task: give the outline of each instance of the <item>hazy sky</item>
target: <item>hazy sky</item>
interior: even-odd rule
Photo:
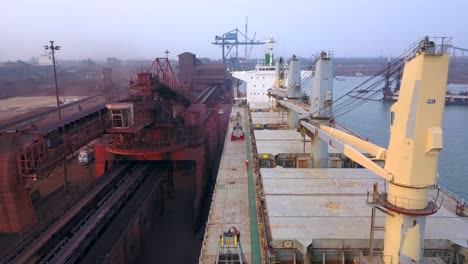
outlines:
[[[63,59],[105,58],[113,56],[123,59],[162,56],[165,49],[171,51],[171,58],[184,51],[194,52],[199,57],[217,58],[221,56],[220,48],[210,44],[214,37],[237,27],[243,31],[247,15],[249,19],[249,36],[257,31],[257,39],[267,39],[270,33],[277,37],[276,54],[289,56],[294,53],[306,58],[323,49],[333,51],[337,57],[375,56],[401,53],[413,41],[423,36],[452,36],[454,45],[468,48],[468,0],[303,0],[271,1],[257,0],[119,0],[0,0],[0,60],[26,59],[43,53],[43,46],[51,39],[63,47],[58,56]],[[254,56],[262,54],[265,47],[255,47]]]

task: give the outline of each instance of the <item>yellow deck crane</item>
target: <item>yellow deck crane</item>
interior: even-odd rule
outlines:
[[[333,128],[320,124],[312,119],[300,121],[300,126],[308,130],[309,136],[323,140],[356,162],[385,179],[384,188],[374,188],[374,204],[387,212],[385,223],[384,255],[387,259],[385,263],[400,264],[423,263],[425,220],[427,216],[437,212],[439,200],[430,197],[431,190],[436,186],[438,175],[438,158],[443,145],[441,128],[444,108],[449,59],[450,38],[431,38],[425,37],[420,42],[414,53],[406,60],[398,100],[391,108],[391,133],[388,150]],[[357,149],[363,150],[376,157],[371,159],[361,154]],[[385,161],[384,167],[378,166],[374,159]]]

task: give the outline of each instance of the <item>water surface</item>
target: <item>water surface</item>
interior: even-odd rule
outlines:
[[[444,141],[444,146],[439,159],[439,182],[445,187],[463,196],[468,200],[468,174],[465,165],[468,165],[468,106],[447,106],[445,110],[443,123]],[[390,108],[393,103],[370,101],[356,109],[339,117],[337,121],[340,121],[361,135],[366,137],[371,141],[386,148],[388,147],[390,119]],[[337,98],[357,85],[364,81],[368,77],[338,77],[346,81],[334,81],[334,98]],[[454,91],[467,91],[468,85],[449,84],[448,89]]]

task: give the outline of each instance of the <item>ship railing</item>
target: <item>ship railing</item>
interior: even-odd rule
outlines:
[[[172,128],[164,133],[159,139],[150,144],[146,143],[141,143],[144,145],[150,145],[162,147],[187,142],[191,144],[198,144],[206,139],[209,135],[208,131],[198,128],[194,128],[187,127],[183,128]],[[132,145],[136,144],[132,142]]]
[[[459,194],[452,191],[446,187],[442,185],[439,184],[435,187],[444,193],[445,194],[449,196],[459,203],[462,204],[466,206],[468,205],[464,197]]]
[[[392,262],[392,256],[390,255],[379,255],[375,256],[371,256],[373,257],[365,256],[360,256],[354,257],[354,263],[359,264],[391,264]]]
[[[348,248],[308,248],[308,262],[303,263],[343,263],[366,264],[391,264],[393,259],[392,255],[384,255],[381,250],[375,250],[373,255],[369,256],[369,252],[367,248],[358,248],[354,249]],[[279,261],[272,262],[269,263],[284,263]]]
[[[321,59],[331,59],[333,56],[334,55],[332,51],[330,50],[326,51],[322,50],[324,51],[321,51],[319,55]]]
[[[437,185],[437,189],[443,193],[444,197],[446,196],[448,200],[444,203],[444,207],[448,209],[449,211],[453,212],[457,215],[462,216],[466,216],[466,211],[468,208],[468,203],[466,202],[464,197],[460,195],[441,185]]]
[[[427,199],[413,199],[405,197],[394,195],[388,193],[387,181],[381,181],[376,182],[373,186],[372,196],[371,198],[369,190],[367,196],[367,200],[368,204],[380,205],[384,207],[393,211],[415,215],[430,215],[436,213],[442,205],[444,196],[440,194],[439,189],[435,186],[431,188],[429,193]]]
[[[405,62],[413,58],[417,55],[422,53],[425,54],[450,54],[452,46],[452,37],[430,37],[426,36],[417,40],[411,44],[409,46],[404,52]]]

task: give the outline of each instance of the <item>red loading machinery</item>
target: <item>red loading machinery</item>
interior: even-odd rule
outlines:
[[[197,64],[182,63],[179,72],[195,72],[199,85],[203,79],[203,89],[199,95],[193,94],[193,85],[179,85],[175,77],[168,59],[156,59],[153,74],[148,71],[139,73],[136,82],[131,81],[128,100],[122,101],[122,95],[113,97],[118,104],[99,105],[81,111],[60,121],[50,123],[46,126],[27,131],[18,131],[11,133],[0,133],[0,210],[0,233],[22,233],[33,227],[37,222],[28,189],[31,182],[47,176],[51,169],[61,164],[64,154],[68,155],[88,142],[105,133],[111,134],[111,140],[95,146],[96,160],[96,173],[98,177],[117,160],[190,160],[196,162],[196,193],[194,199],[194,218],[198,219],[198,214],[207,181],[215,173],[217,160],[221,154],[231,107],[231,94],[226,81],[220,82],[225,77],[224,72],[206,75],[196,73]],[[183,84],[191,84],[185,80]]]
[[[224,98],[230,98],[225,94],[226,90],[224,86],[209,86],[198,96],[193,96],[190,85],[179,85],[174,75],[168,59],[164,58],[159,58],[154,61],[155,69],[154,74],[149,71],[138,73],[137,80],[132,82],[129,91],[129,97],[127,101],[107,105],[109,122],[106,132],[112,135],[110,140],[95,147],[96,169],[96,175],[102,175],[109,166],[116,160],[156,160],[179,161],[195,161],[195,191],[193,207],[193,215],[196,223],[198,219],[198,214],[209,178],[215,175],[214,167],[221,152],[231,107],[230,102],[224,102]]]
[[[73,115],[39,128],[35,127],[27,130],[0,133],[0,188],[0,224],[0,233],[14,233],[23,232],[34,226],[37,221],[29,194],[29,189],[33,181],[39,180],[48,175],[52,169],[62,163],[64,155],[69,155],[76,149],[104,133],[105,127],[101,118],[104,109],[100,107],[95,107],[81,111],[78,115]]]

